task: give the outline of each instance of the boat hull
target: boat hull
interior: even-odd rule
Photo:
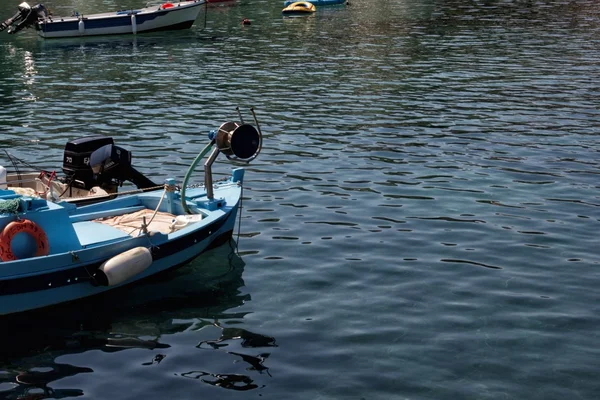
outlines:
[[[41,285],[48,285],[60,279],[68,280],[67,276],[81,275],[81,271],[74,271],[70,274],[66,271],[57,272],[44,277],[39,277],[38,285],[32,282],[38,290],[32,293],[27,287],[21,286],[22,292],[3,296],[0,305],[0,316],[21,313],[32,310],[44,308],[101,294],[117,288],[135,283],[161,272],[178,268],[187,264],[204,252],[226,242],[232,238],[233,224],[230,229],[225,228],[209,238],[173,255],[155,261],[142,273],[119,285],[111,286],[95,286],[91,284],[89,279],[78,279],[78,282],[69,285],[39,289]],[[92,269],[93,265],[88,265],[89,269]]]
[[[123,11],[110,13],[96,14],[60,18],[49,18],[37,24],[38,35],[44,38],[61,38],[144,33],[168,30],[177,30],[190,28],[196,20],[202,5],[206,2],[203,0],[176,3],[172,8],[159,9],[159,5],[138,10]]]
[[[82,247],[76,251],[65,249],[46,256],[26,258],[1,263],[0,276],[0,316],[25,312],[102,294],[108,291],[143,280],[157,274],[186,264],[204,252],[230,240],[236,221],[241,193],[241,180],[218,183],[215,188],[215,196],[223,204],[214,209],[202,209],[205,217],[198,221],[187,225],[180,230],[167,234],[150,232],[136,237],[125,234],[102,238],[102,226],[86,217],[93,214],[94,218],[134,203],[138,197],[150,205],[161,203],[162,190],[131,196],[83,207],[81,212],[70,217],[74,225],[82,224],[77,230]],[[114,257],[136,247],[144,247],[150,250],[153,261],[146,269],[126,280],[111,286],[106,286],[94,276],[102,264]],[[194,204],[200,204],[205,201],[206,191],[202,188],[189,190],[186,198]],[[46,228],[47,232],[56,245],[50,244],[50,248],[57,248],[59,239]],[[164,208],[169,207],[169,200],[165,198],[162,202]],[[43,226],[41,218],[38,223]],[[24,216],[31,219],[35,216]],[[85,242],[85,237],[91,241]]]

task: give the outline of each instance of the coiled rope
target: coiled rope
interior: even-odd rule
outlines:
[[[20,202],[19,199],[12,199],[8,200],[5,200],[0,202],[0,214],[17,214],[20,206]]]

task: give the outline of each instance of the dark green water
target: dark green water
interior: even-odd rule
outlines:
[[[181,178],[206,141],[206,132],[236,117],[235,106],[255,108],[265,134],[264,151],[248,170],[238,256],[225,245],[164,278],[58,312],[3,323],[0,346],[0,396],[5,398],[180,399],[210,398],[329,399],[595,399],[600,397],[599,305],[600,157],[600,5],[594,1],[353,0],[350,6],[321,8],[311,17],[281,18],[282,1],[240,1],[209,9],[190,31],[98,39],[42,41],[31,30],[19,36],[0,35],[0,145],[12,154],[35,165],[59,169],[64,143],[75,136],[94,133],[109,135],[133,152],[135,165],[156,180],[170,177]],[[144,6],[139,0],[46,1],[56,14],[84,13]],[[1,2],[0,16],[11,17],[18,2]],[[221,161],[214,172],[224,174],[231,166]]]

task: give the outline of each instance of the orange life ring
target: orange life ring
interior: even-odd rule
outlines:
[[[11,245],[12,240],[18,233],[26,233],[35,239],[37,246],[37,250],[34,256],[43,256],[49,254],[49,246],[48,237],[41,227],[31,220],[24,220],[11,221],[0,234],[0,258],[3,261],[13,261],[17,259],[12,250]]]

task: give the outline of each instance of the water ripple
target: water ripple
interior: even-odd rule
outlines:
[[[248,167],[239,241],[245,276],[204,292],[196,290],[204,264],[219,266],[229,255],[200,260],[176,278],[171,293],[155,282],[136,291],[159,300],[99,315],[106,319],[82,330],[67,323],[36,325],[0,365],[0,394],[15,397],[30,395],[121,397],[133,387],[145,398],[238,397],[243,391],[271,398],[562,398],[595,398],[598,351],[594,339],[600,323],[595,293],[600,277],[594,268],[600,264],[596,235],[600,219],[598,122],[600,8],[596,1],[501,2],[374,0],[321,9],[311,18],[282,18],[280,2],[241,0],[209,8],[206,31],[197,23],[193,30],[97,40],[36,41],[32,32],[0,39],[0,146],[37,167],[60,170],[64,143],[76,135],[107,134],[132,151],[135,165],[156,180],[181,177],[207,140],[206,134],[226,121],[239,119],[234,107],[255,108],[265,135],[262,155]],[[95,0],[85,7],[118,9],[116,2]],[[72,12],[71,2],[54,0],[55,11]],[[214,166],[215,176],[224,176],[231,166],[221,161]],[[1,15],[12,15],[14,6],[0,4]],[[41,338],[53,324],[63,329]],[[252,26],[240,26],[241,18],[251,18]],[[37,378],[36,388],[22,382]],[[132,345],[111,348],[108,342]]]

